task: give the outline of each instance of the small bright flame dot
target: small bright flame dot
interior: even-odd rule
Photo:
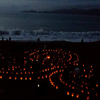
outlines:
[[[39,83],[37,86],[38,87],[40,87]]]
[[[48,59],[50,59],[50,56],[45,57]]]

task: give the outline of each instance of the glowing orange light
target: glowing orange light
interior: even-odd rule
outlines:
[[[1,70],[0,72],[1,74]]]
[[[49,82],[51,83],[52,86],[53,84],[53,82]]]
[[[75,78],[75,73],[74,76]]]
[[[47,69],[44,70],[47,71]]]
[[[56,89],[58,89],[58,86],[56,84]]]
[[[5,73],[8,74],[8,72]]]
[[[63,83],[64,84],[65,84],[64,80]]]
[[[1,69],[4,70],[4,68]]]
[[[48,70],[49,72],[49,67]]]
[[[91,69],[93,67],[91,64]]]
[[[32,71],[31,73],[33,74],[35,72]]]
[[[96,95],[97,96],[98,96],[97,92]]]
[[[85,88],[88,89],[88,87]]]
[[[54,83],[53,86],[54,87],[55,87]]]
[[[66,65],[65,68],[67,67]]]
[[[83,85],[80,86],[83,87]]]
[[[86,66],[84,64],[81,66]]]
[[[17,67],[20,68],[20,66]]]
[[[27,73],[30,74],[30,72]]]
[[[89,91],[86,93],[89,94]]]
[[[61,72],[61,70],[58,71]]]
[[[22,69],[25,71],[25,68]]]
[[[42,76],[42,79],[44,79],[44,76]]]
[[[47,75],[45,75],[45,78],[47,78]]]
[[[78,63],[75,64],[78,66]]]
[[[84,81],[81,83],[84,84]]]
[[[44,70],[41,71],[44,72]]]
[[[90,72],[91,73],[92,73],[91,69]]]
[[[44,62],[42,62],[42,65],[44,65]]]
[[[26,65],[26,61],[24,59],[24,67]]]
[[[2,76],[0,76],[0,79],[2,79]]]
[[[85,91],[81,90],[82,93]]]
[[[17,80],[17,77],[15,77],[15,80]]]
[[[11,76],[8,78],[11,79]]]
[[[87,96],[87,100],[89,100],[89,96]]]
[[[68,86],[71,87],[71,85]]]
[[[90,78],[90,75],[87,77]]]
[[[40,79],[40,77],[37,78]]]
[[[72,64],[75,65],[75,63]]]
[[[62,72],[64,72],[64,69],[62,69]]]
[[[32,77],[30,77],[29,80],[32,80]]]
[[[35,58],[36,58],[35,54],[34,57]]]
[[[27,80],[27,77],[25,77],[25,80]]]
[[[87,75],[84,76],[87,77]]]
[[[73,86],[72,89],[75,89]]]
[[[48,54],[47,59],[50,59],[50,56]]]
[[[77,93],[76,98],[79,98],[79,94],[78,95]]]
[[[1,72],[4,73],[4,71]]]
[[[20,80],[23,80],[23,77],[20,77]]]
[[[14,67],[15,66],[12,66],[12,70]]]
[[[7,69],[10,70],[10,68]]]
[[[26,74],[27,74],[26,70],[25,73]]]
[[[74,97],[74,93],[73,92],[71,96]]]
[[[59,66],[56,67],[59,68]]]
[[[4,57],[1,58],[4,59]]]
[[[70,95],[69,91],[67,91],[67,95]]]
[[[71,62],[68,63],[71,64]]]
[[[15,73],[18,74],[18,72]]]
[[[30,66],[30,69],[32,69],[32,66]]]
[[[91,70],[93,71],[93,67]]]
[[[68,85],[66,82],[66,87]]]
[[[85,72],[85,68],[83,71]]]
[[[96,84],[96,87],[98,87],[98,84]]]
[[[17,66],[14,67],[17,68]]]

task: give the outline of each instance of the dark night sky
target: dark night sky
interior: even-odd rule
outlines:
[[[82,8],[87,9],[96,8],[100,8],[100,0],[0,0],[0,11],[12,11],[27,10],[31,10],[29,9],[36,10],[46,10],[61,9],[76,8]]]

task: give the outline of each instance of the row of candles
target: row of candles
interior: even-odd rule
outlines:
[[[78,66],[79,57],[78,56],[76,53],[73,53],[73,55],[77,56],[76,57],[76,60],[73,61],[72,59],[72,53],[70,50],[68,54],[66,53],[68,52],[62,51],[64,50],[57,48],[59,49],[52,50],[54,49],[49,49],[43,50],[43,51],[42,55],[46,55],[46,59],[48,60],[52,60],[51,66],[48,66],[51,68],[46,68],[39,71],[37,72],[39,73],[43,73],[49,71],[53,71],[48,75],[46,74],[47,75],[38,76],[38,79],[41,79],[48,78],[49,75],[49,79],[51,85],[57,89],[59,89],[58,86],[59,85],[57,85],[52,81],[51,77],[55,74],[59,73],[63,73],[64,71],[65,68],[66,70],[66,62],[64,63],[63,59],[64,57],[65,58],[67,54],[69,57],[69,59],[65,60],[70,63],[69,64],[77,65]],[[19,74],[33,74],[34,72],[32,70],[32,66],[30,66],[30,70],[32,71],[27,71],[27,69],[26,68],[22,68],[21,70],[20,66],[12,66],[12,67],[11,69],[8,65],[8,71],[5,71],[3,67],[0,71],[1,75],[2,74],[6,73],[7,75],[9,71],[13,71],[11,72],[12,74],[14,70],[17,71],[19,71],[14,69],[18,69],[18,67],[20,72],[16,72],[16,75]],[[38,61],[40,56],[39,54],[39,50],[35,49],[34,48],[34,52],[30,53],[28,52],[30,51],[25,51],[24,54],[25,54],[29,53],[29,61],[30,59],[33,63],[34,59],[36,59],[35,61],[39,62]],[[55,57],[54,55],[52,59],[50,56],[50,54],[55,54],[56,52],[58,56],[57,58],[59,58],[54,60],[58,60],[58,63],[57,64],[58,66],[57,66],[53,65],[53,60]],[[93,77],[93,72],[92,74],[93,69],[92,67],[94,66],[91,66],[91,68],[90,73],[84,75],[85,78],[90,78],[91,73],[92,75]],[[59,78],[60,82],[64,84],[66,86],[68,86],[68,82],[66,82],[62,80],[62,75],[64,74],[60,74]],[[20,80],[32,80],[33,77],[21,77],[23,76],[19,77]],[[75,97],[75,93],[71,93],[70,91],[67,91],[67,95],[72,95],[70,96]],[[59,65],[60,61],[62,61],[63,65],[64,65],[64,69],[63,70],[63,66],[60,66]],[[74,89],[76,88],[73,85],[72,87],[70,83],[69,85],[69,88]],[[26,57],[24,57],[24,66],[26,65],[27,61],[26,62]],[[45,62],[47,61],[43,60],[42,65],[45,65]],[[79,98],[79,94],[76,94],[76,98]],[[0,75],[0,79],[4,78],[2,77],[4,76]],[[14,78],[16,80],[19,78],[16,76]],[[86,69],[83,69],[84,74],[86,71]],[[9,76],[10,81],[12,78],[12,76]],[[84,90],[82,89],[81,92],[82,93],[84,93]],[[88,89],[87,85],[85,82],[86,88],[87,89]],[[87,100],[89,100],[89,96],[87,96]],[[98,83],[97,82],[96,87],[98,87]],[[88,90],[87,95],[89,95],[89,91]],[[74,77],[76,77],[74,73],[73,76]],[[72,83],[74,83],[74,80],[72,80]],[[81,89],[82,87],[83,88],[83,85],[81,85]],[[61,55],[63,55],[63,57],[62,59]],[[15,59],[12,60],[15,62]],[[97,92],[96,95],[97,97]],[[4,60],[4,57],[3,58]],[[84,64],[83,65],[84,67]],[[56,69],[58,70],[55,70]]]

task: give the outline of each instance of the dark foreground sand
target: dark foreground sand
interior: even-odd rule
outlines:
[[[14,58],[14,57],[19,59],[20,57],[20,62],[22,58],[23,59],[25,50],[26,51],[30,51],[36,48],[37,49],[39,49],[45,45],[46,45],[46,47],[51,49],[56,48],[61,48],[66,50],[67,51],[75,52],[79,57],[79,63],[83,64],[87,66],[91,66],[91,64],[94,68],[94,72],[98,77],[96,81],[99,82],[98,93],[99,96],[95,98],[95,100],[99,100],[100,88],[100,82],[97,80],[100,80],[100,46],[100,42],[86,43],[74,43],[61,41],[49,42],[17,42],[11,41],[13,42],[0,41],[0,69],[2,69],[2,67],[6,67],[8,63],[8,61],[6,60],[2,61],[2,55],[5,59],[10,56]],[[0,100],[82,100],[82,99],[82,97],[78,99],[66,96],[66,92],[63,92],[63,89],[56,89],[52,87],[48,79],[40,80],[34,79],[37,78],[39,76],[37,75],[36,74],[33,80],[29,81],[21,80],[12,80],[0,79],[0,85],[1,83],[0,90]],[[41,84],[41,88],[37,88],[37,85],[38,83]],[[94,100],[94,98],[90,98],[90,100]],[[83,100],[87,100],[88,99],[83,99]],[[2,74],[2,73],[0,74],[1,76]],[[49,72],[48,74],[50,74]]]

